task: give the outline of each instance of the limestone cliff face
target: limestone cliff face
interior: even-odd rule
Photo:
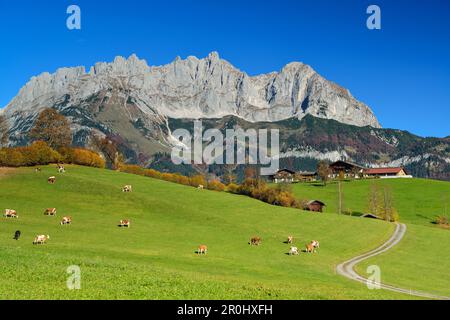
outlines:
[[[58,69],[54,74],[44,73],[31,79],[3,111],[10,120],[14,131],[23,131],[28,127],[27,123],[44,107],[67,108],[89,108],[88,100],[100,95],[123,104],[123,109],[130,108],[130,104],[138,109],[141,117],[190,119],[195,118],[220,118],[231,114],[251,122],[277,121],[295,117],[300,119],[309,114],[319,118],[333,119],[346,124],[379,128],[380,124],[369,107],[353,98],[349,91],[321,77],[310,66],[296,62],[286,65],[281,71],[252,77],[237,69],[213,52],[203,59],[189,57],[184,60],[177,58],[172,63],[162,66],[148,66],[145,60],[140,60],[134,54],[128,58],[118,57],[111,63],[97,63],[87,71],[84,67],[64,68]],[[132,117],[132,113],[124,110],[124,113]]]

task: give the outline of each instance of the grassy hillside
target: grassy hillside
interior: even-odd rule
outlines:
[[[344,209],[349,209],[355,212],[368,212],[368,200],[371,184],[377,184],[381,189],[385,186],[391,190],[393,197],[394,206],[398,211],[402,222],[431,226],[434,219],[438,215],[450,214],[450,182],[422,179],[377,179],[375,180],[366,180],[344,181],[342,184]],[[325,186],[320,183],[299,183],[293,185],[293,191],[297,197],[307,199],[314,199],[321,200],[326,203],[325,212],[336,213],[338,205],[338,187],[337,182],[332,182]]]
[[[437,215],[449,215],[450,183],[439,181],[420,179],[381,179],[374,181],[367,180],[357,181],[348,181],[343,183],[344,207],[354,211],[367,212],[368,203],[367,199],[371,183],[378,183],[380,187],[387,186],[392,190],[394,205],[399,211],[401,222],[406,223],[408,228],[405,238],[394,248],[388,252],[366,261],[356,268],[362,274],[367,267],[374,264],[381,267],[383,282],[415,290],[421,290],[440,295],[450,296],[450,280],[448,276],[448,271],[450,267],[450,230],[443,229],[431,223]],[[293,191],[299,197],[310,199],[319,199],[328,204],[324,212],[331,213],[337,212],[338,194],[337,183],[332,182],[325,187],[315,184],[293,184]]]
[[[448,276],[450,265],[450,234],[449,230],[437,229],[413,224],[409,224],[405,238],[395,247],[390,251],[384,254],[368,260],[357,266],[356,270],[361,273],[370,265],[376,265],[380,266],[382,274],[382,281],[388,284],[393,284],[408,289],[425,291],[431,293],[444,296],[450,296],[450,280]]]
[[[377,246],[388,238],[393,230],[393,225],[382,222],[335,215],[320,215],[268,205],[246,197],[191,188],[162,181],[104,170],[80,167],[68,167],[67,174],[59,175],[56,185],[48,185],[45,178],[56,173],[54,167],[45,167],[41,173],[34,173],[32,169],[20,169],[0,175],[0,209],[15,208],[21,217],[17,220],[0,219],[0,268],[8,274],[0,278],[0,299],[72,299],[76,298],[127,299],[334,299],[358,299],[409,298],[389,291],[368,290],[365,286],[336,275],[334,266],[346,259]],[[289,246],[282,242],[291,234],[295,235],[298,247],[313,239],[321,240],[320,253],[291,257],[286,254]],[[82,273],[82,289],[77,291],[66,289],[67,269],[70,265],[80,265]],[[36,234],[48,234],[52,237],[47,245],[33,246],[32,241]],[[252,235],[260,235],[264,241],[261,247],[250,247],[247,243]],[[194,252],[199,244],[208,244],[209,252],[207,256],[197,256]],[[45,217],[43,212],[46,207],[57,207],[58,217]],[[59,220],[64,215],[73,216],[72,226],[59,226]],[[125,218],[133,221],[130,229],[117,228],[118,221]],[[126,184],[133,184],[134,193],[122,194],[120,187]],[[18,241],[12,240],[14,231],[20,229],[23,237]]]

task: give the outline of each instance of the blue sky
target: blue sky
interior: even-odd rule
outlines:
[[[334,81],[349,89],[356,98],[366,103],[372,108],[384,127],[404,129],[423,136],[450,136],[450,0],[413,1],[409,0],[381,1],[349,0],[296,0],[260,1],[246,0],[212,1],[199,0],[191,1],[150,1],[138,0],[116,1],[54,0],[24,1],[0,0],[0,107],[5,106],[31,77],[45,71],[54,72],[58,67],[83,65],[90,66],[98,61],[110,61],[117,55],[129,56],[133,52],[153,66],[168,63],[178,56],[185,57],[192,54],[202,58],[212,51],[218,51],[220,56],[251,75],[279,70],[284,65],[292,61],[301,61],[310,65],[327,79]],[[66,9],[71,3],[80,6],[82,15],[82,30],[70,32],[66,27]],[[382,30],[368,30],[366,26],[366,9],[371,4],[380,5],[382,13]]]

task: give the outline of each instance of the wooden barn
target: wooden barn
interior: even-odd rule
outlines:
[[[323,207],[327,206],[322,202],[318,200],[312,200],[307,203],[306,206],[305,210],[306,210],[314,212],[323,212]]]
[[[353,163],[340,160],[330,164],[329,166],[332,172],[332,178],[337,178],[341,172],[344,174],[344,177],[357,176],[361,176],[363,173],[365,168],[359,165]]]
[[[293,183],[295,180],[295,172],[288,169],[279,169],[274,175],[270,176],[271,181],[275,183]]]
[[[366,177],[393,178],[411,178],[411,177],[403,167],[390,167],[386,168],[373,168],[365,169],[364,172],[364,176]]]
[[[295,173],[295,181],[303,182],[307,182],[316,181],[317,179],[317,173],[315,172],[310,172],[303,171]]]

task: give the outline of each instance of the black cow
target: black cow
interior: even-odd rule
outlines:
[[[14,238],[12,239],[16,240],[20,240],[19,239],[21,235],[21,231],[19,230],[18,229],[15,233]]]

